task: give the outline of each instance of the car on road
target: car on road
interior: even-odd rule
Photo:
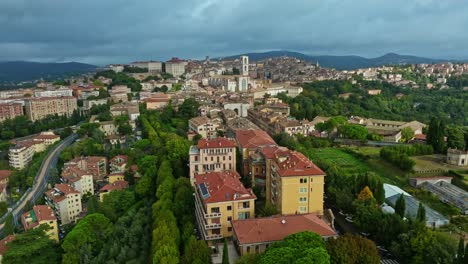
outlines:
[[[348,216],[344,219],[348,222],[351,223],[353,223],[353,221],[352,217]]]

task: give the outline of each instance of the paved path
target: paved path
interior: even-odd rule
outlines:
[[[38,198],[42,196],[47,187],[48,180],[50,169],[55,168],[58,160],[59,155],[62,150],[74,142],[78,136],[76,134],[72,134],[61,142],[50,151],[43,161],[39,170],[36,176],[31,190],[25,194],[26,195],[21,198],[21,202],[14,207],[11,212],[12,213],[16,223],[19,218],[23,212],[29,200],[33,205],[37,200]],[[4,224],[2,223],[0,226],[0,230],[4,229],[3,228]]]

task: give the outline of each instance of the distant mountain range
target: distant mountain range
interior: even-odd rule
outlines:
[[[320,66],[330,68],[334,68],[340,70],[346,70],[373,67],[392,64],[408,64],[431,63],[436,63],[449,61],[450,60],[433,59],[407,55],[401,55],[393,53],[389,53],[380,57],[372,58],[366,58],[359,56],[335,56],[321,55],[317,56],[311,55],[307,55],[302,53],[289,51],[267,51],[269,52],[257,53],[248,53],[225,57],[221,59],[235,59],[242,55],[248,55],[251,61],[255,61],[284,56],[294,57],[306,60],[314,63],[319,62]]]
[[[45,63],[21,61],[13,61],[9,62],[0,62],[0,82],[16,82],[37,80],[42,78],[47,79],[53,79],[63,77],[68,75],[91,72],[96,70],[97,66],[93,65],[74,62],[62,63]]]

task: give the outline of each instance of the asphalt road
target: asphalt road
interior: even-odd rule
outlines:
[[[38,173],[35,178],[31,191],[26,194],[21,198],[21,202],[14,207],[11,211],[15,220],[15,224],[19,222],[17,221],[25,210],[28,200],[33,204],[42,196],[45,191],[47,187],[48,179],[50,174],[50,170],[56,166],[59,156],[62,150],[67,147],[75,141],[79,137],[75,134],[72,134],[57,145],[46,157],[43,161],[40,168]],[[0,232],[3,228],[4,224],[2,223],[0,226]]]

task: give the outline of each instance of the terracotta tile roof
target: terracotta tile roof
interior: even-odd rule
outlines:
[[[40,222],[45,221],[57,221],[57,219],[53,211],[49,206],[45,205],[35,205],[32,210],[29,211],[21,215],[21,220],[23,227],[27,230],[34,228],[39,225]]]
[[[69,194],[80,194],[80,192],[79,192],[69,185],[67,184],[55,184],[54,189],[46,191],[46,196],[50,199],[55,202],[59,202],[67,198],[66,196]]]
[[[189,120],[190,123],[197,127],[203,125],[210,123],[213,123],[210,121],[212,120],[207,117],[203,116],[198,116],[200,117],[195,117]]]
[[[8,235],[8,236],[1,240],[0,241],[0,256],[4,255],[8,249],[7,244],[14,240],[15,239],[15,235]]]
[[[335,231],[323,220],[318,216],[314,214],[299,214],[301,215],[277,216],[240,220],[236,220],[232,222],[234,232],[240,244],[249,244],[271,242],[279,241],[292,234],[304,231],[310,231],[318,234],[323,237],[331,237],[337,235]]]
[[[38,221],[50,221],[57,220],[57,219],[53,211],[49,206],[45,205],[35,205],[33,208],[34,211]]]
[[[128,182],[126,181],[117,181],[111,184],[107,184],[99,190],[101,191],[99,192],[108,192],[118,190],[122,190],[127,188],[128,186]]]
[[[0,181],[1,181],[5,180],[9,178],[13,172],[14,171],[8,170],[0,170]]]
[[[326,175],[322,170],[306,157],[302,153],[294,151],[289,150],[285,152],[276,153],[274,159],[278,167],[278,172],[281,177],[316,175]]]
[[[275,142],[265,131],[261,130],[237,130],[236,132],[235,130],[236,138],[236,139],[241,148],[258,148],[268,146],[273,146],[277,145]]]
[[[233,171],[224,171],[220,172],[210,172],[203,174],[195,174],[195,177],[197,188],[206,188],[209,195],[208,197],[204,198],[204,203],[214,203],[238,200],[243,200],[256,199],[256,197],[252,190],[244,187],[240,180],[240,176],[237,172]],[[202,184],[205,187],[201,187]]]
[[[415,136],[414,134],[414,139],[421,140],[426,140],[426,135],[424,134],[416,134]]]
[[[110,160],[111,165],[112,164],[117,165],[122,165],[128,162],[128,156],[124,155],[118,155],[114,157]]]
[[[236,147],[236,144],[234,140],[232,139],[221,137],[217,137],[219,138],[211,139],[200,139],[197,146],[199,149],[214,148],[221,148]]]
[[[275,158],[278,153],[284,153],[289,152],[289,149],[285,147],[279,146],[268,146],[260,149],[260,151],[263,155],[264,157],[268,159],[272,159]]]
[[[57,135],[56,135],[41,134],[36,136],[35,135],[34,140],[41,140],[56,139],[61,137]]]
[[[155,103],[156,102],[169,102],[170,100],[170,98],[166,97],[168,98],[146,98],[141,101],[147,102],[151,102]]]

